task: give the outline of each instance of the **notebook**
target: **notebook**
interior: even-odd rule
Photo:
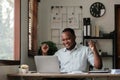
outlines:
[[[35,56],[34,58],[37,72],[40,73],[60,73],[59,63],[58,58],[57,56]]]
[[[93,71],[89,71],[89,73],[109,73],[111,71],[107,70],[97,70]]]

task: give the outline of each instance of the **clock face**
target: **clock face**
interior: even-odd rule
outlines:
[[[100,17],[104,15],[105,13],[105,7],[102,3],[98,2],[93,3],[90,7],[90,12],[93,17]]]

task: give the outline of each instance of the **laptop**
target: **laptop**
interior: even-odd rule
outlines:
[[[40,73],[60,73],[59,62],[58,57],[56,56],[35,56],[34,58],[37,72]]]

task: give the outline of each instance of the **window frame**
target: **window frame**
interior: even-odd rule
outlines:
[[[14,45],[14,56],[15,60],[0,60],[0,65],[19,65],[21,60],[20,61],[21,57],[21,53],[20,55],[21,51],[21,47],[20,43],[21,39],[20,41],[21,37],[21,34],[20,36],[21,28],[20,29],[21,24],[21,0],[14,0],[15,2],[14,7],[15,5],[15,7],[14,11],[15,9],[14,13],[14,17],[15,15],[14,20],[15,18],[14,23],[14,31],[15,29],[14,34],[14,42],[15,40]]]
[[[32,13],[32,15],[31,13],[32,17],[31,21],[30,23],[30,18],[31,18],[28,14],[28,20],[29,18],[28,27],[28,56],[33,56],[37,55],[38,51],[37,42],[37,19],[38,15],[37,17],[38,11],[38,2],[40,1],[36,0],[33,0],[32,5],[31,3],[32,7],[32,11],[31,9]],[[28,8],[28,13],[29,15],[30,9],[29,8],[30,8],[29,6]],[[29,4],[30,0],[28,0],[28,5],[31,5]],[[31,30],[31,33],[29,33],[29,30]],[[30,25],[29,24],[31,23],[31,27],[29,27]],[[30,50],[29,48],[30,46],[31,48]],[[30,39],[31,36],[31,41]],[[29,36],[30,36],[30,37],[29,38]]]

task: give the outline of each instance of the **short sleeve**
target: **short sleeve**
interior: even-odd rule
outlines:
[[[89,47],[87,51],[88,51],[88,61],[93,67],[94,65],[94,56],[92,51]]]

